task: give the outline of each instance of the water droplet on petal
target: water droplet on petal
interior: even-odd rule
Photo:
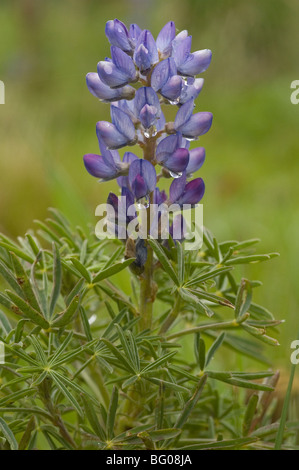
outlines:
[[[178,99],[171,101],[170,99],[169,102],[172,106],[173,105],[177,105],[179,102],[179,98],[176,98]]]
[[[144,135],[146,138],[150,138],[150,134],[147,130],[146,132],[145,130]]]
[[[148,208],[150,204],[150,200],[148,195],[145,196],[137,200],[136,205],[139,210],[143,208]]]
[[[181,172],[176,173],[176,172],[169,171],[169,172],[171,176],[172,177],[176,179],[181,177],[183,173]]]
[[[195,137],[185,137],[186,140],[190,142],[197,140],[197,138]]]

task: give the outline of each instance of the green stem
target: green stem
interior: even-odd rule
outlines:
[[[174,333],[166,337],[168,338],[165,339],[169,340],[183,336],[190,334],[199,332],[211,329],[212,330],[236,328],[239,327],[241,322],[237,322],[238,321],[234,320],[231,321],[215,323],[212,323],[184,330]]]

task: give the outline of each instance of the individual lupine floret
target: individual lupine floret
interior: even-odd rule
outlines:
[[[172,55],[176,63],[178,71],[181,75],[186,76],[194,76],[199,74],[205,71],[209,67],[211,60],[212,56],[212,52],[208,49],[197,51],[191,54],[191,46],[192,40],[191,36],[185,36],[185,34],[181,36],[172,42]]]
[[[143,30],[140,35],[137,41],[136,46],[133,57],[135,63],[139,69],[142,74],[148,73],[152,65],[158,62],[159,60],[158,50],[154,39],[150,31],[146,30]]]
[[[198,178],[191,181],[187,183],[186,176],[186,171],[180,178],[174,179],[170,187],[169,194],[169,202],[172,204],[177,204],[181,206],[188,204],[193,205],[198,203],[202,198],[204,194],[205,190],[205,186],[202,178]]]
[[[156,186],[156,172],[154,167],[148,160],[139,159],[132,162],[129,168],[129,172],[128,177],[131,190],[137,200],[148,197],[150,193],[154,191]]]
[[[171,172],[172,176],[176,176],[181,173],[186,169],[189,162],[189,152],[187,148],[185,148],[181,134],[177,133],[166,137],[162,140],[159,143],[156,150],[156,159],[158,163]]]
[[[177,113],[174,123],[174,127],[175,131],[180,131],[184,137],[188,138],[195,139],[209,131],[212,124],[213,115],[209,112],[200,112],[192,114],[194,107],[194,101],[195,100],[191,99],[181,106]]]
[[[124,23],[117,19],[109,20],[106,24],[105,33],[111,45],[116,46],[123,50],[123,51],[128,53],[132,53],[133,49],[133,44],[126,27]]]
[[[180,96],[183,84],[182,78],[177,74],[177,68],[175,62],[173,58],[169,58],[160,62],[154,69],[152,73],[151,80],[151,86],[156,92],[160,92],[162,96],[172,101],[176,100]]]
[[[136,137],[135,127],[130,118],[126,113],[119,108],[115,106],[111,105],[111,113],[112,123],[105,121],[98,121],[96,128],[98,138],[102,140],[109,149],[117,149],[122,147],[126,145],[131,145],[135,143]]]
[[[97,73],[90,72],[86,76],[86,80],[87,86],[90,92],[96,97],[102,101],[107,102],[112,102],[116,100],[130,100],[134,98],[135,94],[135,89],[129,85],[119,88],[112,89],[107,85],[102,82]]]
[[[148,129],[155,124],[161,113],[161,109],[158,97],[154,90],[150,87],[143,87],[137,90],[134,101],[134,112],[135,116],[143,125],[144,129]]]
[[[158,35],[156,42],[156,43],[160,57],[161,58],[166,58],[170,56],[172,51],[172,42],[175,37],[176,32],[175,28],[175,24],[172,20],[164,26]]]
[[[128,172],[129,164],[126,162],[121,162],[118,152],[115,150],[108,150],[104,144],[99,138],[99,144],[101,155],[93,154],[86,154],[83,158],[85,167],[88,172],[93,176],[99,178],[104,181],[108,181]]]
[[[97,68],[98,74],[103,83],[112,88],[122,87],[128,84],[128,83],[135,82],[137,77],[137,73],[132,58],[123,51],[119,47],[111,46],[111,52],[112,60],[108,59],[99,62]]]
[[[121,191],[121,198],[118,198],[118,196],[111,192],[109,194],[107,200],[107,205],[112,206],[112,210],[110,214],[109,208],[107,208],[107,216],[108,228],[110,233],[115,233],[117,237],[123,239],[123,240],[127,238],[127,226],[136,216],[136,211],[131,209],[134,208],[134,196],[131,191],[127,187],[123,187]],[[108,217],[111,215],[111,219]]]

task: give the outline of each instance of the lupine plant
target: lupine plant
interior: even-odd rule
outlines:
[[[272,397],[279,374],[271,369],[270,355],[263,352],[263,345],[277,347],[277,327],[279,323],[268,310],[252,301],[254,291],[262,283],[240,277],[239,265],[268,260],[277,254],[256,254],[253,249],[258,240],[218,242],[207,228],[203,228],[203,244],[200,249],[186,251],[184,219],[180,213],[174,216],[166,239],[159,233],[154,239],[148,223],[146,237],[132,237],[127,228],[135,217],[134,211],[123,215],[118,194],[110,193],[106,202],[114,209],[114,238],[98,239],[92,231],[72,226],[59,211],[50,208],[51,216],[44,222],[36,221],[37,229],[14,241],[4,235],[0,235],[0,272],[3,282],[0,297],[0,338],[5,348],[5,358],[0,365],[0,449],[97,449],[101,450],[234,449],[272,449],[279,424],[274,419],[275,402]],[[95,127],[101,153],[84,155],[84,164],[89,173],[102,181],[117,179],[121,196],[126,197],[125,209],[144,205],[149,222],[152,204],[162,204],[165,212],[171,204],[195,206],[204,197],[204,180],[191,177],[205,163],[204,147],[189,148],[190,142],[209,131],[212,123],[212,113],[194,111],[194,102],[203,87],[203,79],[196,77],[207,69],[211,60],[211,50],[191,51],[191,38],[186,30],[177,34],[173,21],[166,23],[155,41],[151,33],[132,24],[129,29],[119,20],[107,21],[106,35],[111,45],[111,57],[99,62],[96,73],[89,73],[86,78],[89,91],[103,102],[110,103],[111,122],[99,121]],[[129,150],[120,158],[119,149],[131,145],[140,146],[142,158]],[[162,105],[177,111],[173,122],[165,122]],[[285,442],[292,444],[295,431],[291,426],[286,429]],[[163,178],[170,182],[169,195],[157,186]],[[246,370],[230,370],[231,365],[243,362]],[[176,226],[182,229],[179,237],[174,235]]]

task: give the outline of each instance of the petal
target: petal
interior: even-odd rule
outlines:
[[[165,123],[166,123],[165,117],[162,111],[161,112],[161,113],[159,117],[156,122],[156,126],[157,132],[158,132],[162,131],[165,127]]]
[[[171,53],[171,45],[172,41],[175,37],[176,32],[175,28],[175,24],[172,20],[164,26],[158,35],[156,42],[157,47],[158,49],[164,56]]]
[[[87,154],[83,157],[85,168],[92,176],[106,180],[107,180],[117,177],[117,171],[112,167],[106,165],[102,156],[94,154]]]
[[[116,215],[118,214],[119,199],[118,198],[114,193],[110,192],[107,199],[107,204],[111,205],[113,208]]]
[[[169,199],[171,203],[174,203],[178,201],[182,195],[183,195],[186,184],[186,173],[184,172],[182,176],[179,178],[174,179],[170,187],[169,192]]]
[[[194,138],[204,134],[208,132],[212,124],[213,115],[209,112],[200,112],[191,116],[188,122],[184,125],[180,127],[181,132],[185,137]],[[181,109],[186,105],[184,105],[179,109]]]
[[[166,59],[157,64],[157,65],[154,69],[151,76],[151,86],[155,91],[159,91],[166,83],[170,77],[170,68],[169,63],[170,59]],[[174,62],[174,60],[172,57],[172,61]]]
[[[140,120],[144,128],[147,129],[151,127],[155,122],[157,114],[157,109],[155,106],[151,106],[147,104],[142,108],[142,109],[139,114]]]
[[[154,193],[154,204],[155,204],[159,205],[164,203],[167,200],[167,196],[164,190],[160,191],[159,188],[156,187]]]
[[[159,60],[158,52],[156,44],[151,32],[147,30],[143,30],[140,35],[137,42],[135,51],[134,56],[134,60],[137,66],[143,71],[145,71],[150,68],[151,65],[158,62]]]
[[[110,149],[116,149],[122,147],[128,143],[128,139],[124,135],[119,132],[115,126],[109,122],[103,121],[98,121],[96,128],[98,139],[102,139],[106,146]]]
[[[98,74],[103,83],[113,88],[123,86],[127,84],[129,80],[129,78],[127,74],[118,69],[116,65],[112,62],[108,61],[100,61],[97,66]]]
[[[195,100],[199,94],[202,89],[204,83],[204,79],[202,78],[193,79],[189,78],[185,84],[184,82],[180,98],[180,104],[184,104],[186,102],[190,99],[191,99]],[[191,83],[187,82],[191,81]]]
[[[136,176],[136,177],[132,183],[131,186],[132,191],[137,200],[140,199],[144,197],[148,194],[148,189],[145,181],[143,177],[140,174]]]
[[[113,46],[111,48],[111,54],[113,63],[114,63],[118,70],[125,74],[128,78],[129,82],[135,80],[136,76],[136,70],[132,59],[123,51],[120,48]]]
[[[198,178],[191,181],[186,185],[184,193],[179,200],[178,203],[182,205],[185,204],[196,204],[201,200],[203,196],[205,191],[205,187],[204,182],[202,178]]]
[[[115,99],[117,99],[119,94],[118,90],[114,90],[112,89],[101,81],[97,73],[88,73],[86,76],[86,80],[87,86],[90,92],[96,97],[102,100],[107,100],[107,101]]]
[[[143,44],[140,44],[136,49],[134,55],[134,61],[137,66],[140,70],[141,72],[145,72],[150,69],[151,65],[151,62],[148,50],[147,50]]]
[[[164,166],[169,170],[174,173],[179,173],[183,172],[186,168],[188,164],[189,160],[189,152],[188,150],[183,148],[178,148],[173,154],[169,156],[164,163]]]
[[[139,159],[132,162],[129,169],[129,183],[131,187],[133,183],[137,176],[141,176],[144,180],[147,186],[147,193],[151,192],[155,189],[156,183],[156,172],[154,167],[148,160]]]
[[[184,218],[181,214],[179,214],[175,216],[173,220],[173,224],[171,226],[169,231],[171,236],[172,236],[173,240],[178,241],[183,241],[185,237],[186,231],[186,222]]]
[[[138,160],[138,158],[134,153],[130,152],[126,152],[123,157],[123,163],[126,164],[131,164],[134,160]],[[117,182],[120,187],[124,188],[128,188],[129,186],[128,176],[121,176],[117,178]]]
[[[181,130],[181,129],[190,119],[191,118],[194,107],[194,101],[195,100],[191,99],[184,104],[180,107],[176,115],[174,126],[176,130]]]
[[[111,20],[106,23],[105,32],[110,44],[118,47],[127,52],[130,52],[132,49],[129,39],[129,35],[126,26],[120,20],[114,19],[116,20]]]
[[[178,66],[178,70],[182,75],[189,76],[194,76],[199,74],[205,71],[209,67],[211,60],[212,56],[212,52],[207,49],[198,51],[189,55],[185,62]]]
[[[156,152],[156,159],[158,162],[162,162],[166,159],[173,153],[176,151],[179,146],[179,134],[174,134],[164,138],[164,139],[160,141],[157,147]]]
[[[189,162],[187,167],[186,170],[187,175],[193,173],[194,173],[201,168],[205,160],[205,150],[203,147],[199,147],[189,151]]]
[[[146,104],[152,106],[154,106],[157,110],[157,117],[160,116],[161,110],[159,99],[157,95],[154,90],[150,87],[140,87],[136,92],[135,98],[134,101],[134,112],[136,117],[139,118],[139,115],[142,109]]]
[[[170,100],[175,100],[180,96],[183,82],[181,77],[177,75],[173,75],[162,88],[161,90],[161,94],[165,97]]]
[[[190,54],[191,48],[192,39],[191,36],[189,36],[182,38],[183,39],[173,41],[172,50],[172,56],[173,56],[177,66],[178,67],[180,66],[186,61]]]
[[[132,41],[135,46],[137,42],[140,35],[142,31],[140,27],[136,24],[131,24],[130,27],[129,32],[129,36]]]
[[[123,111],[119,108],[115,106],[111,105],[111,114],[112,122],[120,133],[124,135],[127,139],[127,141],[133,141],[135,137],[135,128],[129,116]]]

